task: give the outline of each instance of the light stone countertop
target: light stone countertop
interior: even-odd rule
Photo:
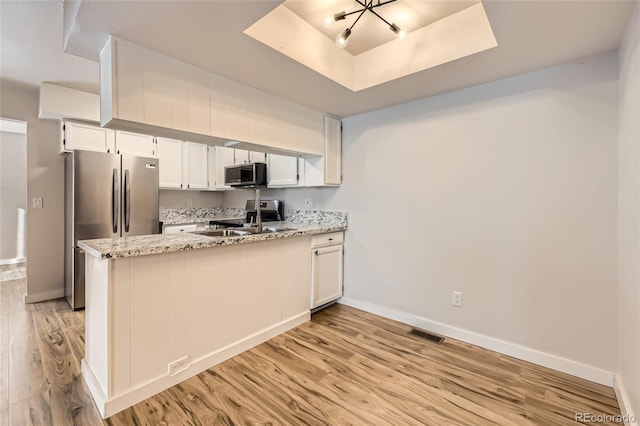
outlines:
[[[199,249],[219,246],[250,243],[260,241],[279,239],[307,235],[311,235],[342,231],[346,230],[346,226],[332,223],[326,224],[306,224],[287,222],[269,222],[267,226],[277,226],[289,228],[293,230],[274,233],[251,234],[244,236],[210,237],[192,233],[168,234],[159,234],[129,237],[96,239],[79,241],[78,245],[88,254],[100,259],[114,259]]]

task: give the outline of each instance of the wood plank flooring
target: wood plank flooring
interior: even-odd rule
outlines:
[[[440,345],[407,334],[409,326],[336,304],[314,315],[311,321],[113,416],[102,422],[80,375],[80,364],[84,351],[84,312],[72,312],[63,299],[30,305],[23,305],[24,279],[0,283],[0,425],[209,425],[258,424],[293,425],[572,425],[576,413],[618,415],[620,411],[612,389],[448,338]]]

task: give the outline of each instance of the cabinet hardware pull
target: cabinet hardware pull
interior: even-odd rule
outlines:
[[[332,241],[333,241],[333,238],[330,238],[327,240]]]
[[[318,255],[318,250],[315,250],[314,254],[315,252],[315,255]]]

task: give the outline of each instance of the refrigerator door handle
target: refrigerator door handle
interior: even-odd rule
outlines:
[[[118,169],[114,167],[112,178],[112,229],[114,233],[118,233],[118,226],[119,204],[119,190],[118,173]]]
[[[125,227],[124,231],[129,233],[130,221],[130,213],[131,205],[130,200],[131,202],[130,193],[131,189],[130,180],[129,170],[126,168],[124,179],[124,189],[125,193],[124,202],[124,208],[125,222],[124,227]]]

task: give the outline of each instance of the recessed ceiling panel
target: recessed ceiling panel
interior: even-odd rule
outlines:
[[[367,9],[353,28],[347,49],[351,46],[351,40],[360,40],[352,52],[340,47],[332,40],[333,35],[344,31],[344,20],[337,21],[342,27],[330,33],[317,17],[341,11],[351,3],[343,0],[330,2],[287,1],[245,30],[246,34],[279,52],[355,92],[453,61],[498,46],[483,5],[480,1],[456,2],[398,0],[375,9],[376,13],[390,12],[387,17],[404,23],[406,37],[397,37],[385,22]],[[308,23],[300,14],[314,21]],[[360,2],[354,1],[356,10]],[[293,12],[291,7],[297,9],[298,13]]]
[[[408,33],[427,26],[441,19],[454,14],[475,4],[481,0],[449,1],[397,0],[372,9],[390,23],[394,23]],[[354,23],[360,14],[355,13],[348,16],[343,20],[327,25],[324,19],[340,12],[350,13],[364,8],[358,0],[337,0],[313,1],[287,0],[282,5],[293,12],[333,42],[337,36]],[[396,39],[395,35],[384,22],[367,10],[354,26],[353,31],[345,50],[355,56]],[[385,3],[385,0],[374,0],[373,5]]]

